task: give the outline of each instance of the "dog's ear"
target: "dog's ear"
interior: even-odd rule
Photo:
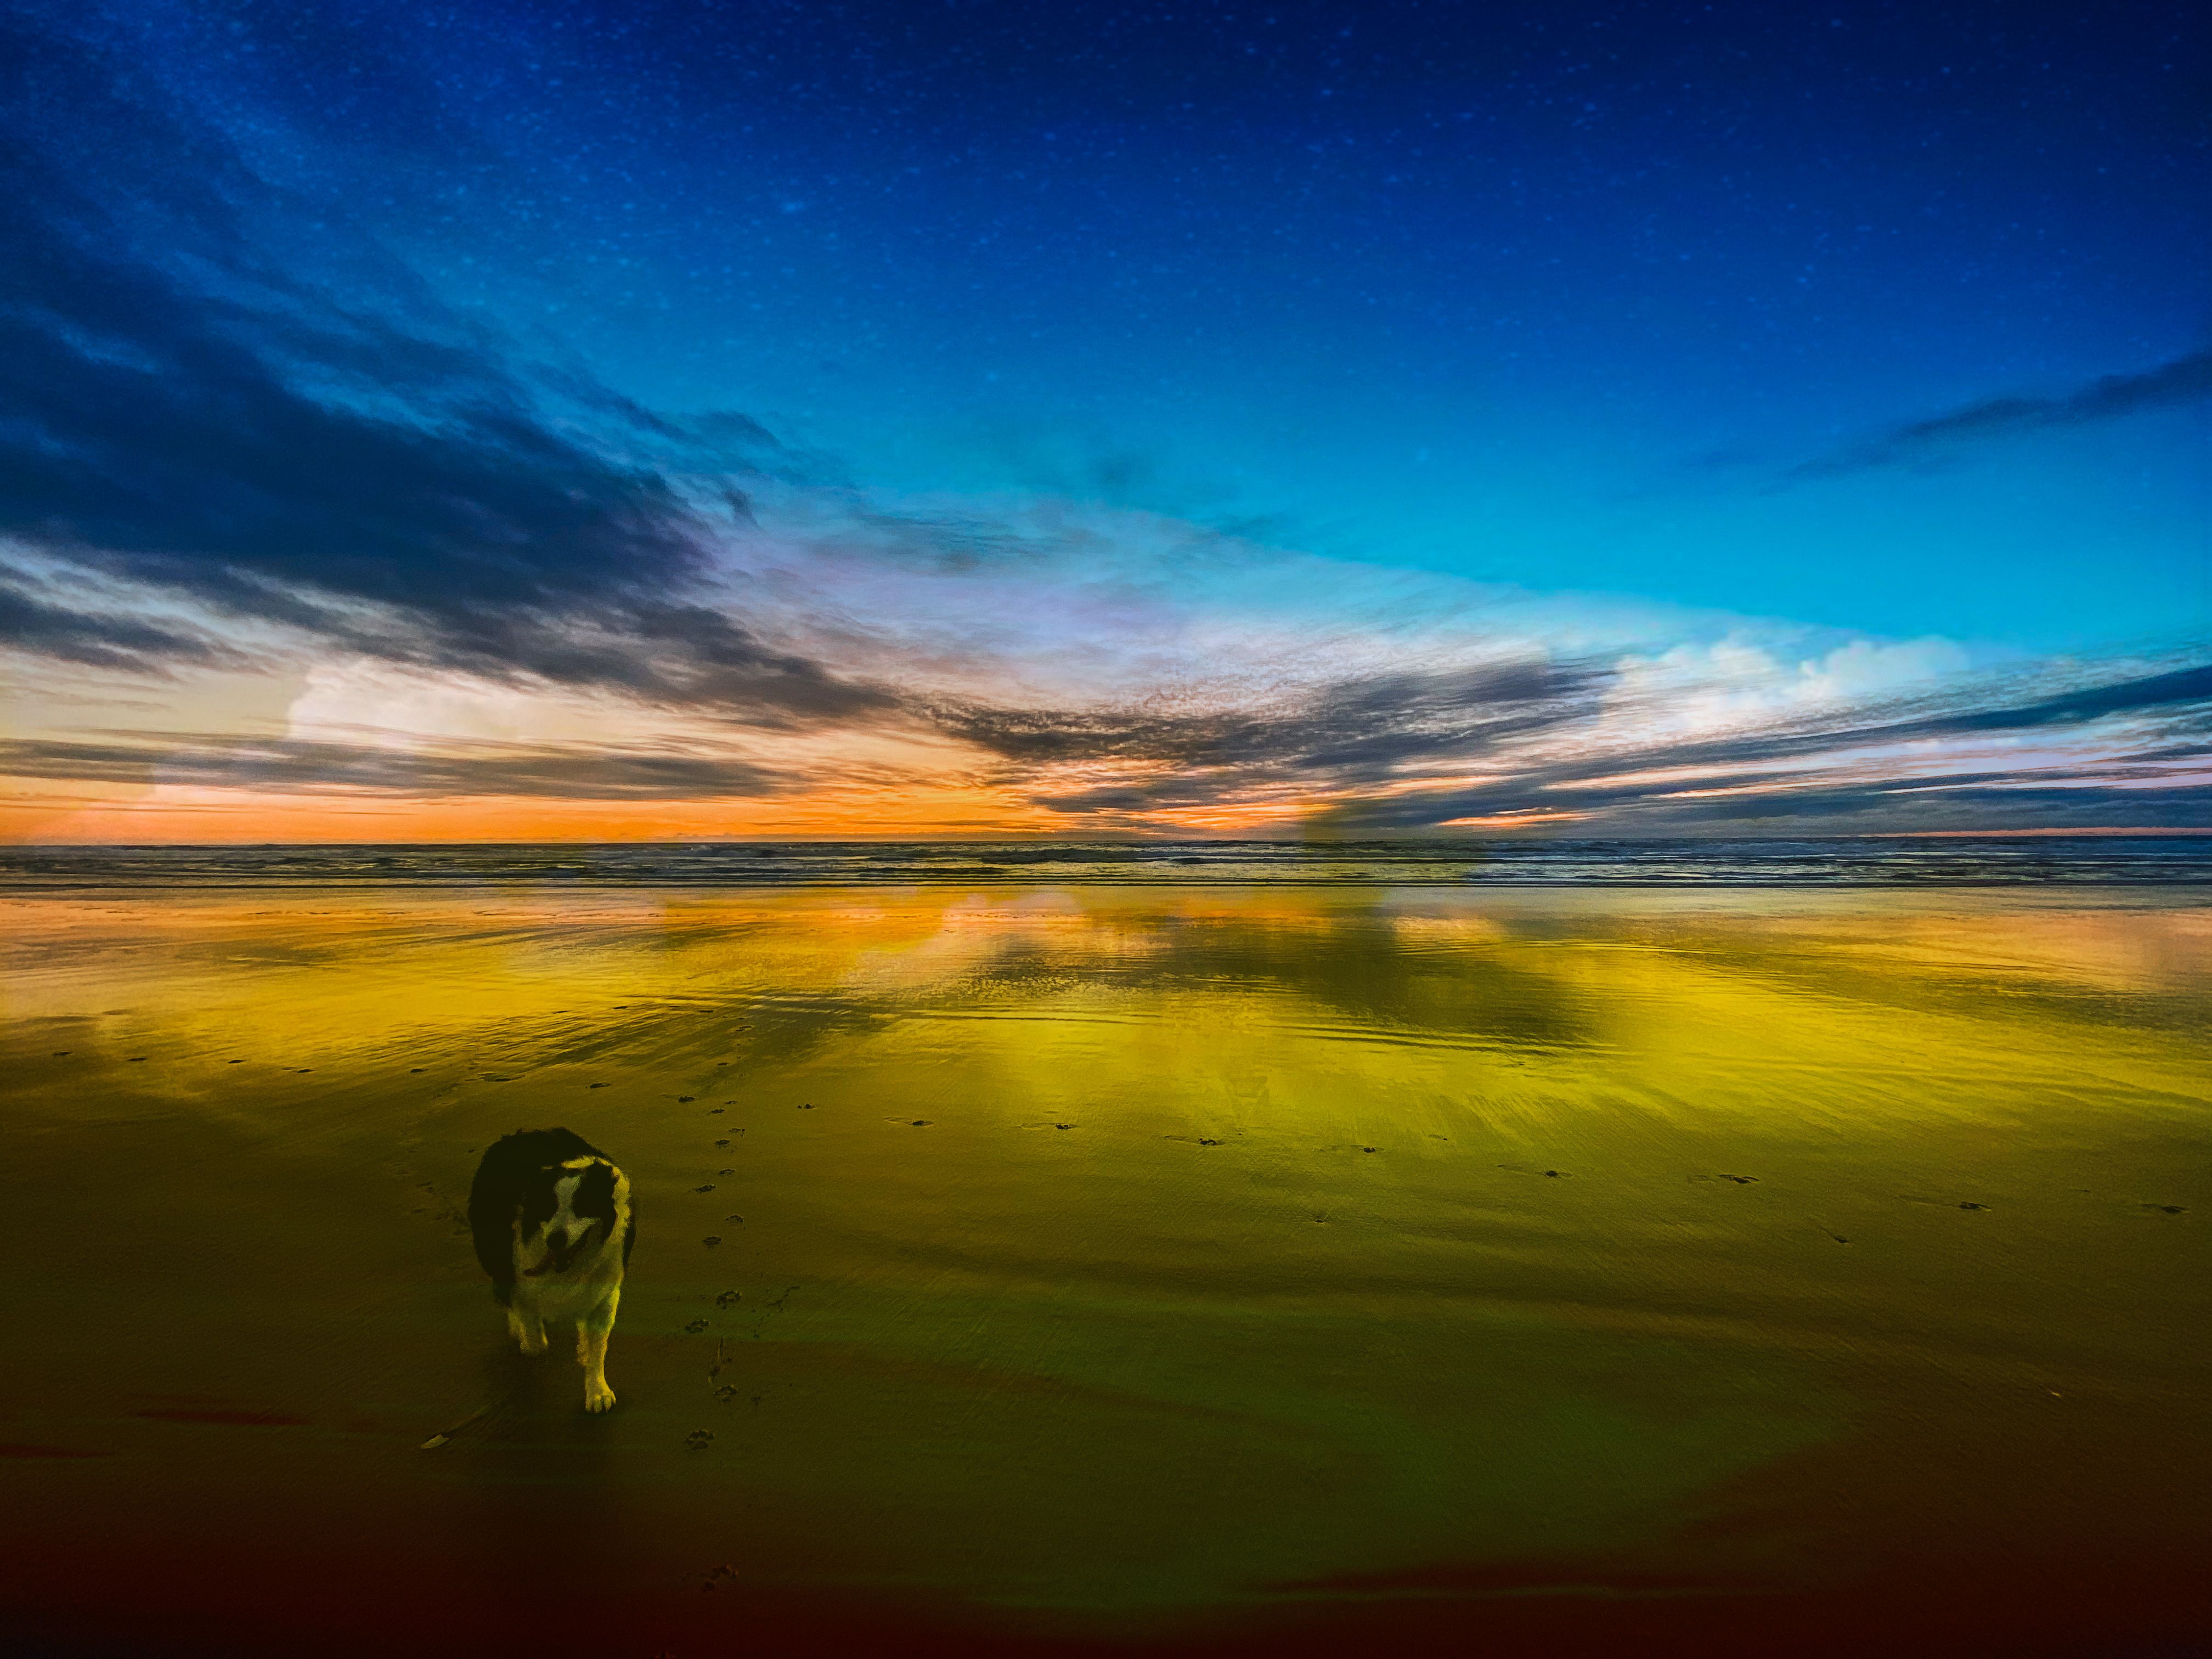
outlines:
[[[573,1212],[601,1223],[606,1231],[603,1236],[610,1243],[619,1240],[625,1265],[635,1239],[631,1188],[627,1176],[603,1155],[595,1155],[586,1164],[577,1190],[571,1200]]]
[[[495,1299],[503,1307],[510,1303],[514,1280],[512,1231],[521,1195],[513,1160],[496,1156],[501,1149],[495,1146],[480,1164],[471,1186],[468,1206],[468,1215],[474,1249],[481,1266],[492,1280]]]
[[[611,1238],[617,1224],[617,1174],[604,1159],[593,1159],[581,1170],[580,1182],[570,1203],[574,1214],[603,1223]]]

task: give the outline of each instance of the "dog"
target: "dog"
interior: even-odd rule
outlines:
[[[494,1299],[506,1310],[507,1328],[524,1354],[536,1356],[546,1351],[545,1321],[574,1320],[577,1332],[577,1358],[585,1372],[583,1401],[586,1412],[604,1413],[617,1402],[605,1376],[605,1357],[635,1236],[629,1181],[610,1158],[566,1127],[515,1131],[486,1149],[471,1184],[468,1212],[477,1257],[492,1280]]]

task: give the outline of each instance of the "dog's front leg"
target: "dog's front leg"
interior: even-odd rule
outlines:
[[[602,1413],[616,1404],[616,1396],[605,1378],[605,1362],[607,1346],[617,1312],[620,1291],[617,1289],[577,1322],[577,1358],[584,1370],[584,1404],[587,1413]]]
[[[507,1311],[507,1328],[524,1354],[533,1356],[544,1353],[548,1346],[540,1316],[535,1307],[522,1304],[519,1301],[509,1305]]]

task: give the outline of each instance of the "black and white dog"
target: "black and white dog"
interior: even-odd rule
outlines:
[[[611,1160],[566,1127],[514,1132],[487,1149],[472,1182],[468,1213],[477,1259],[492,1279],[495,1299],[507,1310],[508,1329],[526,1354],[538,1355],[546,1350],[545,1321],[573,1320],[577,1328],[577,1359],[585,1370],[584,1406],[591,1413],[604,1412],[617,1401],[605,1377],[605,1358],[634,1235],[629,1182]]]

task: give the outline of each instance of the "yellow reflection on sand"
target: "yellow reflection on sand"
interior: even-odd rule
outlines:
[[[19,1436],[113,1450],[48,1495],[63,1527],[160,1528],[185,1513],[318,1524],[325,1492],[403,1558],[434,1488],[500,1510],[525,1489],[585,1479],[622,1512],[636,1572],[741,1558],[763,1579],[915,1587],[1090,1619],[1166,1613],[1439,1562],[1638,1560],[1655,1571],[1802,1577],[1910,1542],[2085,1524],[2037,1507],[2048,1402],[2074,1398],[2075,1482],[2138,1478],[2199,1393],[2207,1285],[2208,910],[2153,894],[2120,903],[2039,897],[940,887],[835,890],[114,893],[5,901],[6,1081],[52,1273],[21,1290],[28,1364]],[[561,1123],[609,1149],[635,1181],[641,1237],[609,1369],[623,1402],[582,1458],[568,1377],[544,1390],[509,1359],[455,1218],[477,1150],[508,1128]],[[301,1419],[288,1439],[145,1414],[155,1395]],[[1972,1442],[1974,1482],[1915,1500],[1911,1461]],[[489,1400],[500,1408],[420,1462],[392,1455]]]

